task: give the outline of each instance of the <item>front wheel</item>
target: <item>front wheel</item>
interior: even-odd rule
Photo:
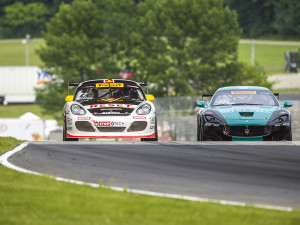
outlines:
[[[200,124],[199,123],[198,121],[197,126],[197,141],[204,141],[203,136],[203,131]]]
[[[64,120],[63,131],[63,141],[78,141],[78,138],[67,138],[66,135],[67,128],[66,123]]]
[[[288,133],[288,135],[286,137],[286,141],[292,141],[292,131],[291,126]]]
[[[157,124],[157,120],[155,117],[155,137],[153,138],[141,138],[141,141],[158,141],[158,135]]]

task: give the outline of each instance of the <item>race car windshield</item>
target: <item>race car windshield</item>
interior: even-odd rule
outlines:
[[[124,100],[129,101],[141,101],[145,100],[143,93],[140,87],[136,86],[124,87],[119,88],[113,87],[100,87],[88,86],[84,86],[77,90],[75,97],[75,101],[80,101],[78,102],[87,101],[93,101],[97,100],[110,101]]]
[[[271,92],[263,90],[230,90],[226,91],[220,91],[215,94],[210,105],[213,106],[244,105],[258,105],[275,106],[279,106],[278,102],[275,97]]]

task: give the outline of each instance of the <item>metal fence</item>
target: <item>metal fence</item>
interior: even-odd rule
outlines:
[[[195,103],[202,98],[195,96],[186,96],[182,97],[157,97],[154,103],[156,107],[158,120],[158,125],[159,141],[196,141],[196,133],[197,113],[195,109]],[[282,105],[285,100],[290,100],[294,103],[293,107],[288,109],[292,113],[293,119],[292,124],[293,136],[293,140],[300,140],[300,94],[280,94],[280,102]]]

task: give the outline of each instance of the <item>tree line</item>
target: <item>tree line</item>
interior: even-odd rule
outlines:
[[[292,0],[224,0],[224,6],[229,6],[230,9],[236,11],[238,18],[239,27],[241,28],[241,36],[244,38],[258,38],[262,37],[269,38],[277,38],[300,39],[300,31],[299,27],[300,13],[300,1]],[[70,4],[74,1],[72,0],[0,0],[0,38],[24,38],[27,33],[31,34],[32,37],[41,37],[43,31],[45,31],[45,25],[58,11],[61,3]],[[145,0],[131,0],[136,4],[143,2]],[[92,1],[97,3],[97,0]]]
[[[13,38],[24,38],[26,34],[30,34],[33,37],[41,37],[43,31],[45,31],[45,26],[48,21],[58,12],[60,4],[63,2],[66,3],[71,3],[73,0],[15,0],[0,0],[0,38],[4,39]]]
[[[238,15],[238,21],[240,26],[242,30],[242,37],[247,38],[258,38],[262,37],[269,38],[271,37],[294,39],[300,40],[300,28],[299,24],[300,18],[300,1],[294,0],[224,0],[226,5],[228,5],[231,9],[236,11]]]

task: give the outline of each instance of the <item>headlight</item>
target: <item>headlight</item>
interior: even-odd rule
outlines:
[[[288,117],[287,115],[282,115],[284,116],[281,116],[277,118],[274,120],[272,121],[276,124],[277,123],[283,123],[287,121]]]
[[[76,104],[73,104],[71,107],[71,112],[75,115],[82,115],[86,114],[86,111],[80,106]]]
[[[144,104],[137,109],[136,113],[140,115],[146,115],[150,113],[151,109],[151,108],[150,104],[146,103],[147,104]]]
[[[222,122],[220,120],[213,116],[209,115],[205,115],[205,118],[207,122],[211,123],[215,123],[219,124]]]

